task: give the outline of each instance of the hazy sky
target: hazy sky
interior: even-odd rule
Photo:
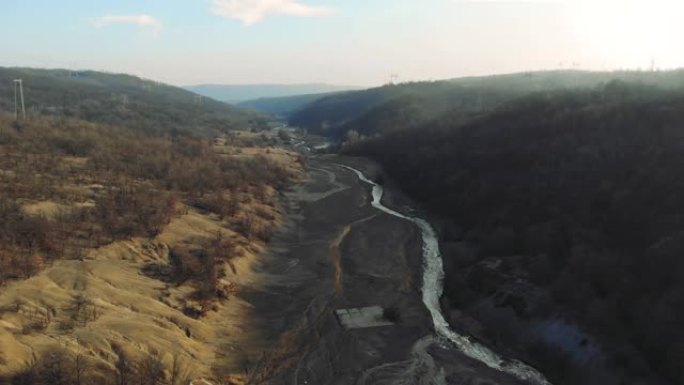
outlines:
[[[606,69],[650,67],[652,57],[659,68],[684,67],[684,21],[684,1],[680,0],[355,0],[35,0],[1,1],[0,10],[0,66],[83,68],[130,73],[179,85],[199,83],[281,83],[322,82],[350,85],[375,85],[387,82],[391,73],[397,73],[402,81],[450,78],[461,76],[556,68]]]

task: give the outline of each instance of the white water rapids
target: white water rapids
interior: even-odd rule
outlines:
[[[386,213],[415,223],[421,230],[423,245],[423,271],[422,300],[430,313],[434,326],[437,335],[446,339],[451,342],[464,354],[485,364],[490,367],[510,374],[520,379],[528,381],[538,385],[551,385],[539,371],[517,360],[505,360],[490,349],[461,335],[450,329],[449,325],[441,312],[439,302],[443,292],[443,281],[444,277],[443,262],[440,254],[438,241],[434,230],[428,222],[422,218],[406,216],[383,205],[381,201],[384,192],[382,187],[369,179],[360,171],[347,166],[342,166],[356,174],[360,180],[372,185],[372,206]]]

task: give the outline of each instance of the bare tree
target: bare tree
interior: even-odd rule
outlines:
[[[43,384],[48,385],[63,385],[72,383],[71,358],[72,358],[69,352],[64,347],[56,347],[47,351],[42,355],[40,365],[40,376]]]
[[[17,374],[12,378],[12,385],[33,385],[37,383],[38,377],[38,370],[37,361],[35,356],[33,356],[24,368]]]
[[[203,269],[201,275],[202,280],[200,284],[200,297],[203,299],[213,299],[216,295],[216,290],[218,283],[218,278],[216,266],[216,261],[214,255],[211,251],[207,252],[205,249],[202,249],[202,259]]]
[[[84,381],[85,373],[87,370],[87,361],[85,356],[80,352],[79,352],[74,359],[74,366],[73,370],[74,374],[74,385],[82,385]]]
[[[227,213],[229,217],[235,217],[239,211],[240,209],[240,204],[239,199],[238,192],[234,190],[232,190],[230,194],[230,199],[229,204],[227,209]]]
[[[129,385],[130,381],[133,371],[133,366],[124,350],[118,345],[114,345],[113,348],[118,357],[115,364],[116,378],[116,385]]]
[[[138,380],[140,385],[157,385],[162,384],[165,378],[164,371],[164,366],[161,354],[157,349],[153,349],[147,357],[140,362],[138,370]]]

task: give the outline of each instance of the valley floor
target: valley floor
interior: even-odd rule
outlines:
[[[250,383],[289,384],[371,384],[394,383],[418,384],[439,383],[459,384],[482,383],[515,384],[519,381],[468,358],[446,344],[434,343],[431,319],[421,300],[420,288],[422,255],[420,233],[412,223],[377,211],[371,206],[370,188],[339,164],[349,164],[371,175],[378,172],[377,166],[366,160],[325,156],[310,157],[307,179],[285,194],[284,200],[289,219],[286,226],[272,240],[267,253],[255,268],[257,274],[263,276],[262,284],[245,293],[243,299],[253,305],[251,325],[274,338],[275,344],[263,354],[250,371]],[[373,328],[344,330],[335,317],[335,310],[378,306],[396,311],[398,321],[395,325]],[[262,348],[254,346],[252,355],[257,355]]]

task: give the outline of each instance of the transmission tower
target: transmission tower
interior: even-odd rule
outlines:
[[[390,85],[394,85],[397,84],[399,77],[399,75],[395,73],[391,73],[393,74],[390,74]]]
[[[14,85],[15,107],[15,121],[18,120],[19,104],[19,100],[20,102],[22,114],[22,117],[25,122],[26,116],[24,99],[23,86],[23,79],[14,79]]]

